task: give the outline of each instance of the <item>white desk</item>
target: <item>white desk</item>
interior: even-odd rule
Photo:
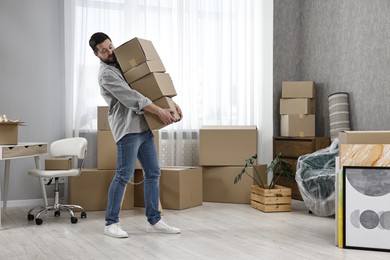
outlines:
[[[10,164],[11,160],[17,159],[21,158],[34,157],[36,168],[40,169],[39,156],[42,155],[47,154],[47,143],[33,142],[23,142],[16,145],[0,145],[0,160],[5,160],[5,165],[3,187],[3,191],[0,184],[0,202],[1,200],[1,194],[3,198],[3,210],[5,213],[7,206],[8,194],[9,180],[10,168]],[[40,183],[44,200],[46,206],[47,204],[47,199],[45,185],[44,181],[40,177]],[[1,227],[1,206],[0,208],[0,229]]]

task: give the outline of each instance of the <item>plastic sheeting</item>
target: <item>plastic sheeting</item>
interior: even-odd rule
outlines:
[[[295,178],[304,201],[308,209],[314,214],[320,216],[330,216],[335,214],[335,159],[339,154],[338,138],[336,138],[329,147],[319,150],[313,153],[300,156],[297,162],[297,170]]]

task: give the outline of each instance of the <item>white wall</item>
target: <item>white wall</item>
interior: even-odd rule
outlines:
[[[25,142],[32,141],[43,141],[49,143],[56,139],[65,137],[64,106],[64,71],[63,36],[64,32],[63,15],[63,4],[61,0],[0,0],[0,90],[0,114],[6,114],[10,119],[22,119],[28,126],[20,127],[19,134],[19,141]],[[42,198],[37,179],[27,175],[28,169],[35,167],[34,160],[29,158],[11,161],[11,168],[9,192],[9,205],[12,206],[12,200],[19,201]],[[0,178],[3,183],[4,162],[0,160]],[[47,195],[52,198],[52,193]]]

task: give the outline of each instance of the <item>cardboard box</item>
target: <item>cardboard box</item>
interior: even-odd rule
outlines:
[[[315,82],[313,81],[285,81],[283,82],[282,83],[282,98],[316,98],[316,93]]]
[[[107,131],[111,131],[110,126],[108,120],[108,115],[109,107],[107,106],[98,106],[97,109],[97,116],[98,130]]]
[[[45,159],[45,170],[67,170],[72,169],[72,158],[70,157],[65,157],[61,158],[51,158]]]
[[[161,60],[158,54],[151,41],[143,39],[138,38],[134,38],[129,41],[125,43],[114,49],[114,53],[121,68],[123,73],[125,73],[129,70],[139,65],[144,62],[152,60]]]
[[[179,210],[202,205],[203,200],[202,179],[202,167],[161,167],[160,188],[160,198],[163,209],[172,209]]]
[[[315,136],[315,115],[304,115],[300,114],[302,115],[281,115],[281,136],[290,137],[302,137]]]
[[[143,63],[138,66],[131,69],[125,73],[124,72],[124,76],[125,78],[127,83],[131,83],[138,80],[147,75],[153,72],[164,72],[166,71],[164,66],[161,60],[154,60],[150,61],[147,61]]]
[[[341,131],[343,132],[339,132],[339,144],[390,144],[390,131]]]
[[[115,173],[115,170],[82,169],[80,176],[69,177],[69,197],[69,204],[76,204],[82,206],[87,211],[105,211],[107,206],[108,190]],[[134,186],[128,183],[124,196],[121,209],[126,210],[134,208]]]
[[[246,160],[256,154],[257,154],[257,127],[253,125],[251,126],[202,126],[199,131],[199,164],[203,166],[240,166],[244,164]]]
[[[1,122],[0,125],[0,145],[14,145],[18,144],[18,129],[20,122]]]
[[[141,169],[136,169],[133,176],[134,188],[134,206],[137,207],[145,207],[144,200],[144,181],[143,170]]]
[[[247,175],[243,174],[241,179],[238,183],[234,184],[234,180],[237,175],[242,171],[243,166],[223,166],[221,167],[217,166],[215,167],[203,167],[203,201],[208,202],[237,203],[250,204],[251,200],[251,187],[253,183],[253,179]],[[253,168],[247,168],[247,172],[253,176]],[[259,166],[258,170],[261,171],[265,169],[264,166]],[[267,177],[262,173],[263,179]]]
[[[257,182],[262,183],[265,185],[268,185],[268,176],[266,175],[267,165],[265,164],[260,164],[255,166],[254,165],[252,172],[253,172],[252,175],[254,179],[253,182],[253,184],[257,185]],[[257,175],[256,173],[255,171],[257,171]]]
[[[116,169],[117,163],[117,149],[116,144],[113,138],[111,131],[106,131],[98,130],[97,147],[97,169],[102,170],[112,170]]]
[[[176,120],[177,120],[181,119],[177,111],[174,103],[172,99],[168,97],[162,97],[152,102],[156,105],[160,107],[165,109],[168,108],[173,110],[174,111],[173,115]],[[155,130],[161,129],[162,128],[166,126],[163,123],[157,115],[147,112],[146,111],[144,115],[150,129]]]
[[[113,138],[111,131],[98,131],[97,148],[97,168],[100,170],[111,170],[116,169],[117,163],[117,149],[116,144]],[[157,153],[159,150],[159,135],[158,131],[153,131],[155,140],[156,147]],[[140,169],[142,168],[140,163],[137,159],[136,165],[136,169]]]
[[[147,97],[151,100],[154,101],[164,96],[169,97],[173,97],[177,95],[177,94],[170,76],[168,73],[152,73],[136,81],[131,84],[131,88],[138,91],[138,92]]]
[[[303,98],[291,98],[285,99],[287,98],[283,98],[281,99],[280,100],[280,113],[281,115],[286,114],[315,114],[316,110],[316,104],[315,99]]]

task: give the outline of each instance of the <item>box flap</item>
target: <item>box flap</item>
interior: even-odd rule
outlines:
[[[9,121],[5,122],[0,122],[0,125],[19,125],[24,126],[25,124],[24,122],[20,121]]]
[[[255,125],[203,125],[200,129],[200,130],[204,129],[205,130],[241,130],[250,130],[257,129],[257,126]]]

